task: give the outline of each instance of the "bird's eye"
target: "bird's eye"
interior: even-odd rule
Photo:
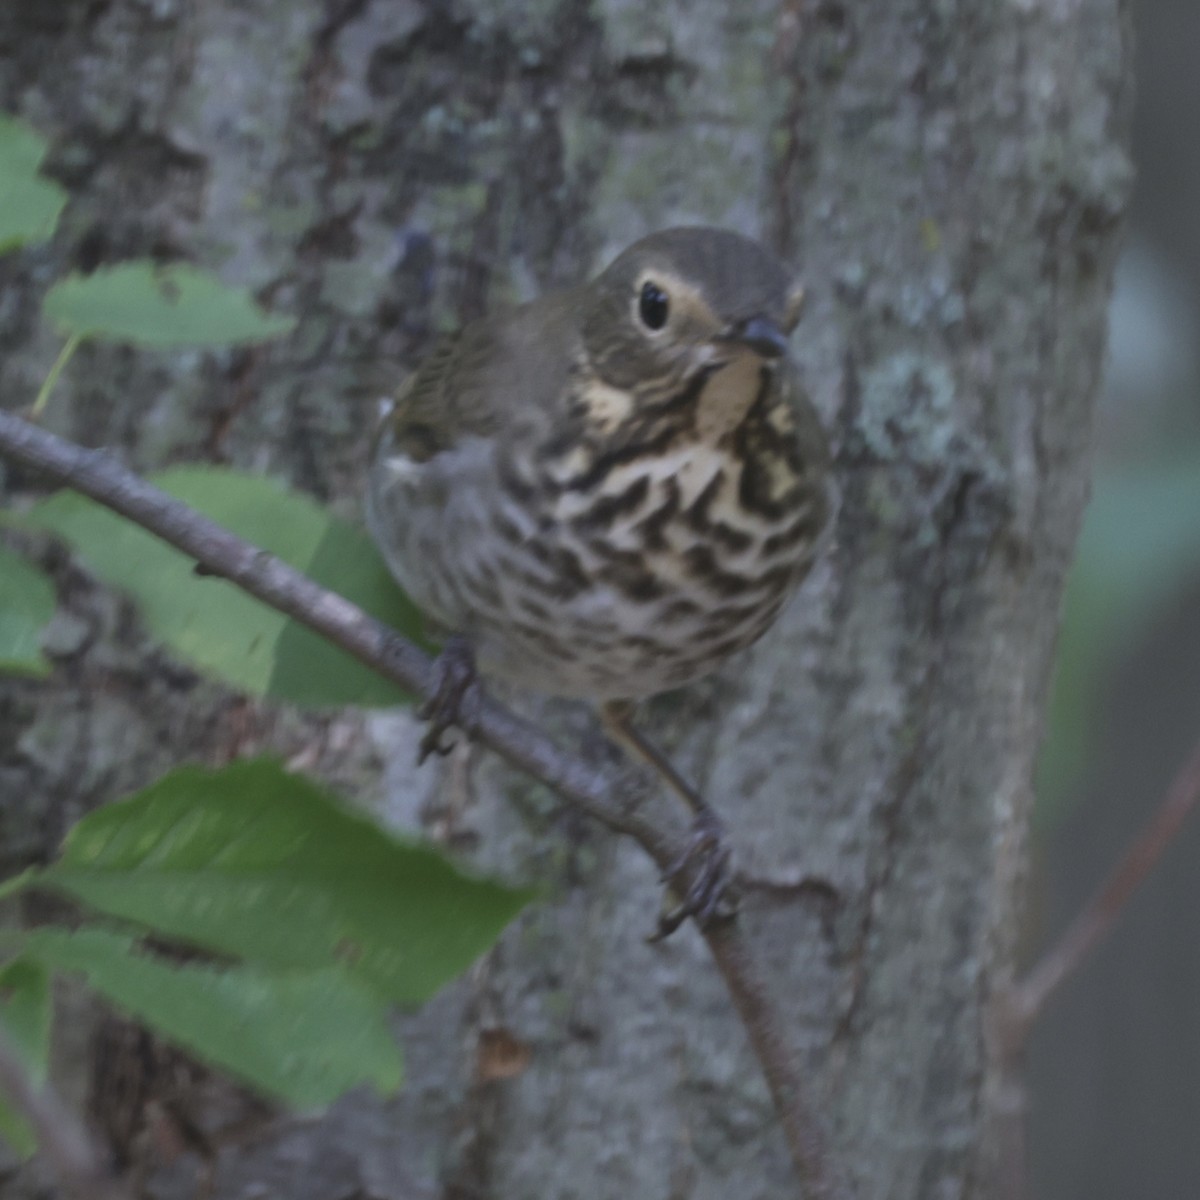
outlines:
[[[647,328],[653,331],[661,330],[667,322],[669,311],[669,300],[665,292],[652,282],[648,281],[642,287],[639,303],[639,315],[642,322]]]

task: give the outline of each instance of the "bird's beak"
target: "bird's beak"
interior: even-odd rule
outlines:
[[[744,345],[761,357],[768,359],[779,358],[786,354],[788,347],[788,336],[776,322],[765,316],[758,315],[741,322],[724,332],[719,340]]]

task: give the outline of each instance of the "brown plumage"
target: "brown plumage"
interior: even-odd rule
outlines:
[[[545,692],[608,701],[646,696],[696,679],[763,634],[809,567],[828,517],[826,440],[785,353],[797,306],[786,273],[765,249],[740,235],[709,228],[680,228],[654,234],[626,250],[594,282],[475,323],[435,348],[405,386],[377,441],[368,487],[369,524],[399,582],[433,618],[471,643],[483,669]]]

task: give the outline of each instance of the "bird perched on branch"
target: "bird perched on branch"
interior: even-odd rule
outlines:
[[[472,653],[484,671],[540,692],[597,701],[610,734],[658,769],[697,812],[697,832],[685,860],[705,859],[676,918],[713,915],[724,857],[710,809],[628,722],[631,702],[696,680],[763,635],[810,567],[829,515],[827,442],[787,356],[787,341],[798,317],[799,293],[777,259],[758,243],[726,230],[697,227],[668,229],[633,244],[590,283],[471,324],[435,348],[406,383],[377,440],[368,483],[367,522],[393,573],[414,601]]]

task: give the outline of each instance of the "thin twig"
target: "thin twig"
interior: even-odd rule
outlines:
[[[755,1054],[763,1071],[806,1197],[816,1200],[839,1200],[849,1195],[847,1184],[838,1171],[829,1154],[822,1122],[811,1110],[803,1090],[799,1068],[749,954],[748,946],[733,922],[717,922],[705,932],[706,941],[750,1039]]]
[[[995,1195],[1003,1200],[1027,1200],[1029,1189],[1026,1141],[1027,1103],[1024,1083],[1025,1057],[1032,1028],[1054,994],[1078,970],[1110,930],[1128,900],[1178,834],[1188,816],[1200,803],[1200,742],[1176,776],[1153,816],[1112,873],[1062,936],[1020,982],[996,986],[988,1013],[988,1035],[993,1114],[997,1125],[991,1139],[996,1151]]]
[[[197,560],[206,574],[226,578],[253,596],[321,634],[359,660],[412,693],[428,695],[433,660],[419,648],[342,597],[322,587],[281,560],[242,539],[129,471],[110,451],[84,449],[11,414],[0,412],[0,453],[45,474],[122,515]],[[669,855],[665,836],[635,814],[626,813],[610,799],[611,783],[602,775],[566,755],[539,731],[492,701],[484,699],[475,724],[466,732],[553,788],[609,827],[635,837],[658,856]]]
[[[365,664],[410,691],[428,695],[432,678],[432,660],[415,646],[343,598],[323,588],[272,555],[253,546],[131,473],[111,452],[86,450],[8,413],[0,412],[0,453],[83,494],[131,520],[197,560],[208,573],[227,578],[248,593],[321,634]],[[772,1007],[737,923],[719,923],[702,930],[766,1077],[805,1195],[815,1200],[833,1200],[846,1194],[832,1174],[819,1122],[804,1099],[803,1080],[788,1046],[778,1014]],[[669,835],[614,796],[613,780],[562,751],[547,735],[485,695],[467,733],[595,819],[637,841],[662,870],[678,857]]]
[[[82,334],[73,334],[67,339],[44,381],[30,410],[30,415],[36,419],[42,415],[59,377],[73,356],[82,340]]]
[[[126,1185],[106,1168],[104,1157],[85,1128],[48,1085],[38,1088],[8,1033],[0,1025],[0,1091],[14,1109],[21,1113],[33,1128],[39,1147],[67,1189],[81,1200],[131,1200],[132,1194]]]
[[[1109,931],[1124,906],[1177,835],[1189,815],[1200,803],[1200,742],[1173,781],[1157,811],[1116,868],[1056,944],[1045,953],[1024,980],[1013,986],[1008,1002],[1015,1033],[1022,1040],[1051,997],[1079,968]]]

